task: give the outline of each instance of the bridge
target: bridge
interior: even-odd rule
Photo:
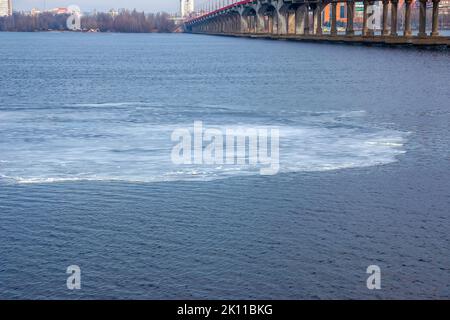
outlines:
[[[217,0],[214,6],[208,6],[204,8],[194,17],[185,21],[184,28],[186,32],[194,33],[292,40],[304,41],[335,42],[392,45],[435,46],[450,48],[450,37],[439,36],[439,6],[440,0],[418,0],[419,12],[417,33],[412,31],[412,12],[413,0],[404,0],[404,9],[400,10],[399,0],[379,0],[382,7],[381,20],[378,24],[374,12],[375,0],[365,0],[358,2],[363,4],[362,22],[358,24],[360,30],[355,30],[355,5],[357,1],[349,0],[226,0]],[[345,29],[338,28],[337,10],[340,3],[345,3]],[[327,6],[329,11],[330,28],[325,33],[323,24],[324,11]],[[431,20],[431,31],[427,33],[427,15]],[[402,20],[400,24],[399,17],[400,13]]]

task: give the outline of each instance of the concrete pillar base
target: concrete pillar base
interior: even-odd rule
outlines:
[[[438,24],[439,6],[439,1],[441,0],[434,0],[431,2],[433,2],[432,21],[432,29],[431,36],[435,37],[438,36],[439,36],[438,28]]]

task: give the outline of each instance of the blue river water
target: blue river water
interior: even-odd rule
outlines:
[[[209,299],[442,298],[450,298],[450,89],[450,56],[448,52],[275,41],[180,34],[82,34],[56,33],[0,33],[0,214],[0,298],[7,299]],[[274,176],[261,176],[255,168],[244,166],[175,165],[171,160],[171,133],[178,128],[192,128],[195,120],[213,128],[270,127],[280,130],[280,172]],[[78,264],[82,271],[82,289],[73,291],[66,289],[66,267]],[[381,269],[382,290],[366,289],[366,267],[377,264]]]

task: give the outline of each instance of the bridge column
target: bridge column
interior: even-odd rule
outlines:
[[[243,33],[248,33],[249,31],[249,26],[247,16],[242,16],[244,15],[240,14],[239,15],[240,21],[239,19],[240,27],[240,32]]]
[[[335,2],[334,1],[331,5],[332,12],[331,23],[331,32],[330,30],[331,35],[337,35],[337,19],[336,21],[337,15],[337,3]]]
[[[387,36],[389,34],[388,27],[388,14],[389,4],[389,0],[383,0],[383,4],[382,23],[382,34],[383,36]]]
[[[305,21],[306,7],[307,6],[303,5],[297,8],[295,16],[296,16],[296,34],[300,34],[301,35],[305,33]]]
[[[369,2],[366,0],[364,0],[363,5],[363,25],[362,34],[363,36],[367,36],[368,34],[368,10]]]
[[[310,34],[310,30],[309,13],[309,4],[308,4],[304,7],[306,7],[304,19],[304,34],[308,35]]]
[[[278,14],[276,12],[272,12],[274,13],[270,16],[269,17],[269,21],[271,21],[271,29],[270,29],[272,34],[278,34]]]
[[[277,25],[277,34],[278,34],[282,35],[287,33],[287,24],[286,13],[284,10],[280,9],[276,9],[275,13],[276,17]]]
[[[256,33],[264,33],[265,31],[265,22],[263,14],[262,14],[257,11],[256,14]]]
[[[225,16],[223,21],[223,25],[224,33],[228,33],[228,16]]]
[[[411,8],[412,0],[405,0],[405,7],[404,32],[404,36],[410,36],[412,35],[411,26]]]
[[[419,31],[418,36],[421,37],[425,37],[426,35],[426,8],[427,0],[420,0],[419,7],[420,5],[419,16]]]
[[[254,33],[253,23],[252,18],[252,16],[248,15],[245,18],[245,19],[247,23],[247,33]]]
[[[314,34],[318,35],[322,35],[322,7],[320,3],[317,3],[317,5],[314,11]]]
[[[398,0],[391,0],[391,36],[396,36],[398,35],[397,31],[398,17]]]
[[[224,16],[223,21],[223,31],[224,33],[228,33],[228,17],[226,16]]]
[[[288,17],[287,22],[288,28],[287,26],[288,32],[288,34],[295,34],[296,30],[296,25],[295,20],[296,18],[295,11],[287,11],[287,15]]]
[[[252,26],[252,31],[250,32],[254,33],[257,33],[257,16],[256,14],[251,16]]]
[[[347,3],[347,18],[346,31],[346,35],[352,36],[353,34],[354,36],[354,15],[355,3],[354,1],[350,1],[348,2]]]
[[[432,29],[431,36],[439,36],[438,25],[439,8],[439,4],[440,0],[433,0],[432,22]]]

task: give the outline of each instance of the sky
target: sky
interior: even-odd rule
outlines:
[[[107,11],[112,8],[119,9],[119,8],[136,9],[140,11],[153,12],[166,11],[164,12],[173,13],[178,12],[179,8],[179,0],[12,0],[14,10],[19,11],[29,11],[33,8],[43,9],[45,5],[47,8],[62,7],[66,7],[70,5],[77,5],[84,11],[91,11],[96,8],[99,11]]]

